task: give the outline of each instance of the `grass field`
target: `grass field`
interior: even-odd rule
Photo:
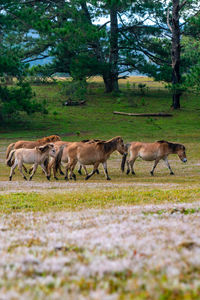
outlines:
[[[156,83],[146,77],[133,77],[124,82],[120,82],[121,93],[117,95],[104,94],[101,80],[97,78],[90,80],[86,106],[79,107],[65,107],[61,104],[67,97],[61,94],[59,85],[52,84],[32,86],[39,101],[47,100],[49,114],[44,116],[37,114],[31,117],[21,115],[21,119],[10,127],[0,126],[0,230],[0,299],[81,299],[110,300],[137,299],[154,300],[199,299],[200,291],[200,227],[199,223],[200,205],[199,171],[200,167],[200,115],[199,96],[188,94],[183,95],[181,103],[182,108],[178,111],[170,111],[171,96],[162,83]],[[52,180],[48,183],[39,169],[31,182],[24,182],[17,170],[12,182],[8,182],[9,168],[5,166],[5,151],[8,144],[19,139],[36,139],[49,134],[59,134],[64,141],[76,141],[88,138],[108,139],[120,134],[126,142],[137,140],[144,141],[152,141],[163,139],[183,143],[186,147],[188,163],[184,165],[174,154],[168,158],[176,176],[170,176],[166,166],[161,162],[156,169],[154,178],[150,176],[151,162],[145,162],[139,159],[135,165],[136,176],[123,174],[120,170],[121,156],[115,152],[108,161],[108,169],[112,182],[106,182],[102,171],[86,182],[83,176],[77,175],[77,182],[65,182],[61,175],[58,181]],[[112,111],[137,112],[169,112],[174,115],[170,118],[139,118],[115,115]],[[143,92],[138,87],[139,82],[147,84]]]

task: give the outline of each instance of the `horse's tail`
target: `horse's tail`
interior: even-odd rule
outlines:
[[[12,150],[9,155],[6,161],[6,164],[10,167],[13,165],[12,160],[14,154],[16,150]]]
[[[124,172],[125,165],[128,153],[129,148],[131,144],[130,143],[126,143],[128,144],[125,144],[125,151],[126,151],[123,155],[121,165],[121,171]]]
[[[7,147],[6,154],[6,159],[8,159],[8,157],[10,153],[10,152],[13,148],[15,144],[16,143],[12,143]]]
[[[56,173],[58,169],[61,162],[62,157],[63,153],[63,152],[65,145],[64,145],[62,146],[61,146],[59,150],[55,159],[55,167]]]

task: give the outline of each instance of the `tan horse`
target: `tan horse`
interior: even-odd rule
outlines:
[[[68,156],[67,147],[74,145],[78,146],[78,143],[93,143],[102,140],[93,139],[91,140],[83,140],[79,142],[69,142],[59,141],[54,143],[57,153],[55,158],[52,159],[48,166],[48,173],[51,174],[51,169],[53,166],[53,174],[55,179],[58,180],[57,176],[56,175],[58,168],[59,170],[61,175],[65,175],[64,174],[61,169],[61,163],[68,163]],[[89,175],[85,166],[80,164],[78,171],[78,172],[81,176],[82,172],[81,171],[83,166],[86,175]],[[98,175],[99,173],[98,168],[96,172]]]
[[[126,149],[129,149],[130,155],[129,161],[128,159],[127,162],[127,174],[129,174],[131,167],[131,171],[134,176],[135,174],[134,170],[133,168],[135,160],[139,157],[146,161],[155,161],[153,168],[150,172],[152,176],[154,175],[154,171],[158,163],[161,159],[165,162],[167,167],[169,168],[170,172],[171,175],[175,175],[174,174],[169,164],[168,159],[168,155],[171,154],[176,154],[179,156],[180,160],[184,162],[184,163],[187,162],[186,154],[185,150],[186,150],[184,145],[175,143],[168,142],[163,140],[152,143],[133,142],[125,145]],[[124,170],[127,154],[124,154],[122,159],[121,170],[124,171]]]
[[[31,180],[37,169],[38,165],[42,165],[41,166],[48,180],[50,179],[50,178],[46,170],[46,168],[44,164],[45,160],[50,156],[55,157],[56,153],[56,151],[53,144],[51,143],[44,145],[45,146],[36,147],[33,149],[28,149],[22,148],[14,150],[11,151],[8,158],[6,162],[9,167],[10,165],[11,169],[9,179],[11,182],[15,168],[18,166],[20,172],[25,180],[27,180],[26,176],[23,173],[22,169],[23,163],[30,164],[34,164],[32,173],[29,180]],[[14,164],[12,164],[13,155],[15,157]]]
[[[95,173],[98,168],[99,164],[102,163],[104,168],[105,175],[108,181],[109,179],[107,168],[107,160],[116,149],[120,154],[125,154],[125,149],[124,144],[122,138],[118,136],[107,141],[101,141],[90,143],[75,143],[67,148],[68,161],[69,161],[66,167],[66,174],[65,179],[68,180],[68,172],[70,169],[70,174],[76,181],[76,177],[73,171],[78,161],[82,165],[93,165],[94,167],[92,172],[85,177],[86,180],[90,178]]]

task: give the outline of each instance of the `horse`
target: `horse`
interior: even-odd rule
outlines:
[[[50,174],[51,173],[51,169],[53,166],[53,171],[54,177],[57,181],[58,179],[56,175],[58,168],[59,170],[61,175],[65,175],[64,174],[61,169],[61,163],[67,163],[68,161],[67,151],[67,147],[71,145],[79,145],[76,143],[88,143],[88,144],[96,142],[102,140],[96,139],[90,139],[92,140],[86,139],[88,140],[83,140],[79,142],[69,142],[59,141],[54,143],[54,145],[57,151],[57,153],[56,157],[52,159],[48,166],[48,170]],[[80,164],[78,171],[79,174],[82,175],[82,168],[84,168],[85,174],[88,175],[88,174],[87,170],[85,166]],[[99,174],[99,170],[97,168],[96,173]]]
[[[48,143],[53,143],[61,140],[59,136],[57,135],[53,135],[45,137],[44,137],[35,141],[28,141],[20,140],[14,143],[12,143],[7,147],[6,154],[6,159],[8,159],[9,154],[12,149],[18,149],[22,148],[31,149],[44,145]],[[25,166],[23,164],[23,167],[26,173],[27,173],[27,170]],[[49,161],[45,162],[45,166],[47,167],[48,162]],[[12,165],[14,162],[15,161],[12,161]],[[32,170],[31,168],[30,173]]]
[[[32,149],[36,147],[44,145],[48,143],[52,143],[61,140],[59,136],[57,135],[52,135],[50,136],[44,137],[35,141],[28,141],[20,140],[14,143],[12,143],[7,147],[6,154],[6,159],[7,159],[9,155],[11,150],[16,149],[24,148],[28,149]]]
[[[107,169],[107,160],[116,149],[122,156],[125,152],[125,148],[124,145],[123,140],[119,135],[107,141],[101,141],[89,143],[75,143],[67,147],[67,151],[68,161],[66,168],[66,172],[65,179],[68,180],[68,172],[70,169],[70,174],[76,181],[76,176],[73,171],[78,161],[81,165],[93,165],[93,171],[86,176],[84,180],[88,180],[95,173],[98,168],[99,164],[102,163],[104,168],[105,175],[107,180],[110,180]]]
[[[184,162],[185,163],[187,162],[186,153],[186,149],[184,145],[176,143],[173,143],[163,140],[162,140],[152,143],[132,142],[125,145],[126,150],[130,152],[130,157],[128,161],[127,159],[127,174],[131,173],[130,172],[130,167],[131,169],[132,175],[136,175],[133,168],[135,160],[139,157],[146,161],[155,161],[154,165],[150,173],[153,177],[154,171],[158,163],[161,159],[163,160],[170,171],[170,175],[174,175],[174,172],[172,170],[168,161],[168,155],[172,154],[176,154],[179,156],[180,160]],[[123,155],[121,166],[121,169],[123,173],[124,169],[128,152]]]
[[[44,163],[46,159],[50,156],[55,157],[56,153],[56,151],[54,147],[54,144],[50,143],[43,146],[37,147],[33,149],[28,149],[22,148],[14,150],[11,151],[6,161],[6,163],[11,169],[9,178],[10,182],[12,179],[13,173],[16,167],[18,166],[20,172],[24,179],[27,180],[26,176],[23,173],[22,169],[23,163],[32,164],[34,164],[32,172],[30,177],[29,180],[31,180],[37,169],[38,165],[42,165],[41,166],[48,180],[50,180],[50,177],[47,172]],[[15,157],[14,164],[12,164],[12,161],[14,155]]]

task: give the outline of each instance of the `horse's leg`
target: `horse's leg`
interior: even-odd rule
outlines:
[[[20,162],[18,164],[18,168],[21,174],[26,181],[27,179],[25,175],[24,175],[22,170],[23,164],[24,163]]]
[[[58,177],[56,175],[57,171],[56,170],[56,163],[55,159],[52,159],[51,163],[50,161],[48,172],[49,176],[51,176],[51,169],[53,165],[53,173],[54,179],[58,180]],[[57,167],[60,168],[60,167],[61,166]]]
[[[48,173],[47,172],[46,167],[43,162],[42,164],[41,162],[41,165],[42,169],[45,174],[47,179],[50,180],[50,177]]]
[[[23,163],[23,168],[26,174],[27,172],[28,174],[28,171],[26,167],[25,167]]]
[[[108,174],[107,167],[107,162],[103,162],[105,163],[102,163],[104,168],[104,172],[107,180],[111,180],[111,179]]]
[[[96,170],[98,169],[99,163],[96,162],[94,165],[93,171],[86,176],[85,179],[86,180],[88,180],[91,176],[95,174]]]
[[[61,164],[59,167],[59,169],[60,175],[64,175],[64,173],[61,168]]]
[[[78,172],[81,176],[82,174],[82,167],[83,167],[86,173],[87,176],[87,170],[85,170],[85,166],[82,166],[80,163],[79,167]]]
[[[66,166],[65,176],[65,180],[68,180],[68,172],[70,169],[70,175],[71,177],[71,172],[70,168],[71,168],[73,162],[72,160],[72,164],[70,161],[71,160],[69,160]]]
[[[14,173],[15,167],[16,169],[18,162],[17,164],[17,160],[15,160],[14,163],[11,168],[9,179],[11,182],[12,178],[12,177]]]
[[[74,179],[76,182],[76,175],[74,174],[74,170],[77,163],[77,160],[74,160],[73,163],[70,168],[70,178]]]
[[[85,165],[82,165],[83,168],[85,172],[86,177],[88,174],[88,173],[87,169]]]
[[[133,167],[134,163],[137,158],[137,153],[130,152],[130,157],[128,161],[127,159],[127,176],[130,172],[130,168],[131,170],[132,175],[136,175],[135,174]]]
[[[156,159],[152,170],[150,172],[151,175],[154,176],[154,171],[157,165],[160,160],[160,158],[158,159]]]
[[[163,159],[166,165],[170,171],[170,175],[174,175],[174,173],[171,168],[167,158],[168,157],[164,158]]]
[[[29,181],[31,181],[33,176],[35,173],[37,169],[38,165],[36,162],[31,169],[32,169],[32,172],[30,176]]]
[[[133,158],[135,159],[129,160],[129,164],[131,168],[131,171],[132,175],[135,175],[134,168],[133,168],[136,158],[137,157]],[[128,171],[128,170],[127,169],[127,171]]]

